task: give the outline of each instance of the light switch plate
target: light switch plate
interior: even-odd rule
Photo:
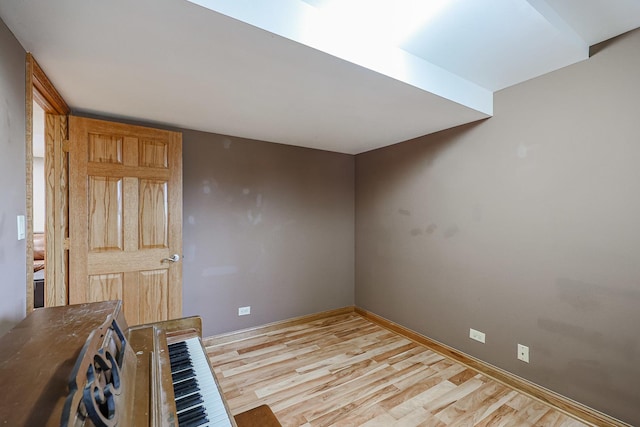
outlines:
[[[18,215],[17,218],[17,236],[18,240],[23,240],[26,238],[25,221],[25,216],[23,215]]]

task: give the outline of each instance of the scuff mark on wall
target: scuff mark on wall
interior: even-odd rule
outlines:
[[[577,310],[590,311],[595,311],[602,308],[602,302],[598,295],[597,289],[596,285],[566,278],[558,278],[556,282],[558,288],[559,296],[561,301],[570,305]]]
[[[527,157],[531,151],[538,149],[540,146],[540,144],[533,144],[527,145],[524,143],[520,143],[517,148],[516,153],[517,157],[523,159]]]
[[[540,329],[568,338],[585,343],[592,347],[601,351],[606,351],[617,355],[617,357],[623,357],[629,360],[637,360],[640,356],[640,351],[637,340],[617,340],[610,337],[599,331],[548,318],[540,318],[537,323]]]
[[[211,189],[210,182],[209,180],[204,180],[202,183],[202,190],[203,194],[209,194],[211,193]]]
[[[413,228],[410,232],[410,234],[414,237],[416,237],[423,234],[423,232],[421,228]]]
[[[254,226],[262,222],[262,213],[257,213],[255,216],[251,210],[247,210],[247,216],[250,224],[254,225]]]
[[[582,300],[586,298],[601,297],[614,298],[628,300],[630,299],[640,301],[640,289],[618,288],[611,286],[607,286],[589,283],[564,277],[560,277],[555,281],[561,293],[565,293],[569,297]]]
[[[453,224],[453,225],[447,228],[444,232],[444,237],[448,239],[455,236],[459,231],[459,226],[458,228],[457,224]]]
[[[572,338],[581,341],[586,342],[594,346],[601,346],[604,342],[604,338],[602,333],[594,330],[588,330],[584,327],[563,322],[547,318],[539,318],[537,323],[540,328],[549,332],[561,335],[568,338]]]

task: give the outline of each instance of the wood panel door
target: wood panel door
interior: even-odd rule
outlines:
[[[182,263],[174,257],[182,255],[182,141],[180,133],[71,116],[69,120],[70,180],[70,208],[69,300],[70,304],[122,299],[126,320],[132,325],[181,317],[182,305]]]

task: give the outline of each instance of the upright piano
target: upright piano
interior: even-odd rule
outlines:
[[[210,366],[202,343],[201,321],[198,316],[127,328],[120,301],[109,301],[36,310],[0,339],[0,426],[62,426],[66,427],[165,426],[236,426]]]

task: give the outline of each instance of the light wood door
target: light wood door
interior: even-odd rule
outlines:
[[[181,317],[182,305],[182,263],[168,260],[176,254],[182,257],[182,141],[180,133],[70,116],[69,120],[70,142],[70,208],[69,299],[70,304],[117,299],[122,299],[126,320],[132,325]]]

